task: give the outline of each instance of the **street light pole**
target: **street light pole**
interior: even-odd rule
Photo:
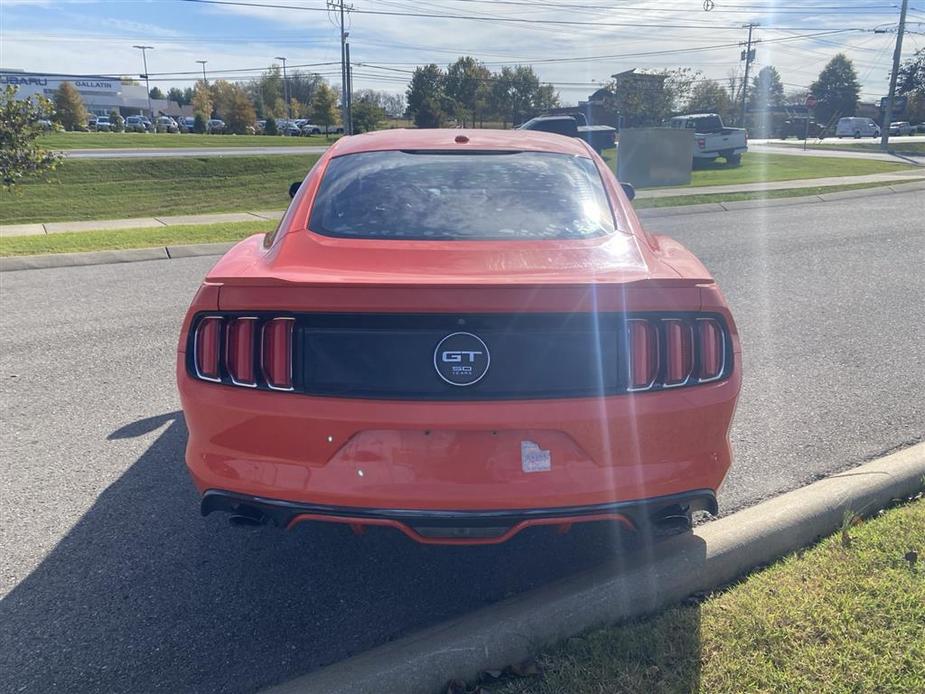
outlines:
[[[748,39],[745,45],[746,47],[744,54],[745,65],[744,78],[742,88],[742,98],[739,127],[746,127],[746,118],[747,98],[748,82],[751,63],[754,55],[752,47],[753,43],[752,37],[753,29],[757,27],[757,24],[750,23],[747,25],[748,31]]]
[[[903,0],[902,2],[896,42],[894,51],[893,62],[888,95],[882,123],[881,124],[881,135],[880,148],[884,150],[888,149],[889,137],[889,129],[892,119],[896,85],[900,63],[908,2],[908,0]]]
[[[152,131],[156,134],[156,128],[154,122],[154,115],[151,103],[149,78],[146,60],[146,51],[155,49],[151,46],[139,45],[133,45],[133,47],[142,51],[143,58],[144,74],[146,88],[148,108],[152,126]]]
[[[206,68],[207,60],[196,60],[195,62],[200,63],[202,67],[203,77],[204,86],[208,86],[206,72]]]
[[[286,57],[275,56],[275,59],[280,60],[283,66],[284,90],[284,97],[286,102],[288,118],[290,120],[292,119],[291,102],[289,94],[288,82],[286,68]]]

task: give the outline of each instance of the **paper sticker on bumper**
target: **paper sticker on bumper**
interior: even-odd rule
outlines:
[[[551,470],[551,456],[550,451],[541,449],[537,444],[531,441],[521,441],[521,448],[522,469],[524,473],[547,471]]]

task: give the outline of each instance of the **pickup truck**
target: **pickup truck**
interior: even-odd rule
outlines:
[[[572,115],[556,115],[538,116],[520,125],[516,129],[543,131],[582,139],[586,141],[598,152],[615,146],[617,129],[604,125],[589,126],[584,115],[579,113]]]
[[[711,161],[723,156],[727,163],[733,166],[738,166],[741,162],[741,155],[747,151],[747,131],[743,129],[725,127],[720,116],[716,114],[691,114],[672,117],[669,123],[671,128],[690,129],[694,131],[693,157],[695,164],[699,161]]]

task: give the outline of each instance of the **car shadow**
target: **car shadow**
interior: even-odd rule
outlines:
[[[561,537],[547,527],[526,531],[503,545],[482,547],[439,547],[418,545],[398,532],[379,528],[357,538],[347,528],[330,524],[303,524],[289,533],[275,528],[234,528],[219,513],[203,519],[183,461],[187,430],[181,413],[173,412],[126,424],[107,438],[131,438],[165,427],[153,444],[112,484],[37,567],[0,602],[0,665],[4,690],[20,692],[212,691],[249,692],[305,673],[420,628],[616,558],[640,556],[631,539],[605,525],[579,526]]]

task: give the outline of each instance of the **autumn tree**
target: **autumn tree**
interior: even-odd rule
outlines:
[[[44,130],[38,121],[45,118],[52,108],[51,102],[40,95],[29,99],[17,99],[17,87],[9,85],[0,94],[0,183],[7,190],[13,189],[15,185],[25,179],[44,176],[55,168],[59,160],[59,155],[38,146],[38,139]]]
[[[827,123],[840,117],[854,115],[859,97],[860,91],[860,83],[851,60],[842,53],[838,53],[824,68],[817,79],[810,87],[810,92],[817,98],[817,105],[815,111],[817,121],[821,123]]]
[[[195,115],[201,116],[204,120],[208,120],[211,116],[213,109],[212,93],[208,85],[203,80],[198,80],[194,88],[191,103]]]
[[[329,134],[330,127],[337,121],[337,94],[333,88],[326,83],[322,82],[315,91],[311,104],[311,120],[316,124],[324,126],[325,135]]]
[[[87,127],[88,114],[80,94],[70,82],[66,81],[61,83],[59,87],[54,93],[54,107],[56,120],[67,130],[81,130]]]
[[[253,105],[248,95],[240,85],[234,84],[231,88],[229,101],[223,113],[227,131],[236,134],[244,134],[255,125],[256,113]]]

